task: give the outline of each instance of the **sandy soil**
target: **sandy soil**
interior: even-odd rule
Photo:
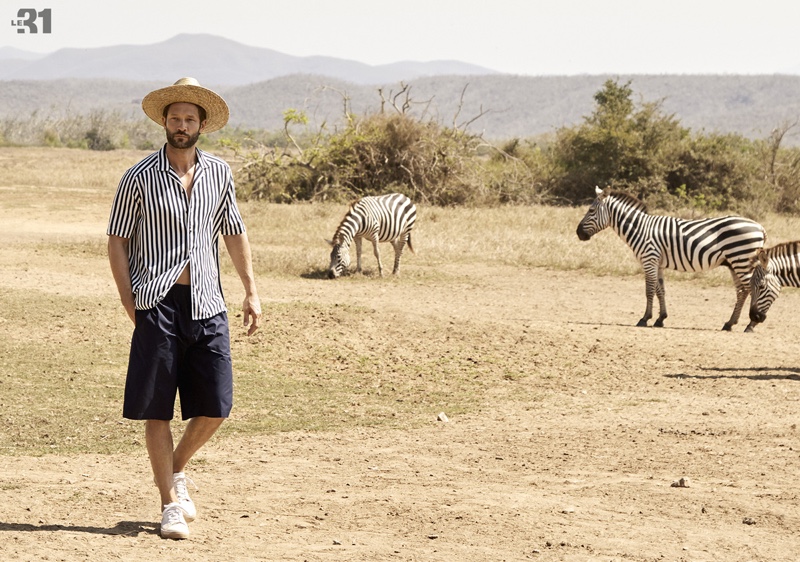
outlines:
[[[188,472],[199,488],[192,493],[200,511],[189,541],[167,541],[158,537],[158,502],[144,450],[121,456],[0,457],[0,559],[7,561],[163,560],[422,561],[794,561],[800,559],[798,403],[800,399],[800,330],[793,313],[800,308],[800,294],[789,291],[780,298],[766,323],[753,334],[720,331],[733,303],[732,287],[705,287],[701,280],[667,284],[670,312],[666,329],[634,328],[644,307],[643,278],[598,278],[574,272],[449,267],[447,273],[463,280],[442,285],[432,281],[340,285],[333,292],[323,280],[265,281],[264,292],[288,300],[354,303],[419,315],[421,325],[429,314],[450,316],[455,338],[462,322],[482,323],[485,339],[475,343],[477,363],[498,326],[516,337],[515,350],[532,373],[487,397],[480,411],[439,422],[434,414],[414,429],[356,429],[333,433],[295,432],[253,438],[229,437],[212,440]],[[26,281],[9,275],[3,283]]]

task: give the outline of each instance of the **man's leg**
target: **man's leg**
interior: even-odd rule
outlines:
[[[173,443],[170,421],[164,420],[146,420],[145,429],[146,444],[156,484],[161,496],[161,505],[164,506],[177,501],[173,484],[173,464],[174,460]]]
[[[225,418],[194,417],[190,419],[179,443],[173,454],[173,489],[187,521],[193,521],[197,516],[197,511],[195,505],[190,496],[187,487],[187,482],[193,481],[184,474],[184,468],[192,456],[207,442]]]
[[[173,443],[170,422],[165,420],[147,420],[145,426],[146,442],[154,477],[161,496],[162,516],[160,531],[162,538],[173,539],[185,539],[189,537],[190,533],[182,508],[178,502],[172,475]]]
[[[146,442],[155,481],[160,493],[162,506],[177,501],[173,481],[173,473],[183,472],[186,465],[191,458],[213,435],[221,425],[225,418],[194,417],[188,422],[183,435],[177,447],[173,449],[173,439],[169,421],[159,420],[146,420]]]
[[[214,434],[221,425],[225,418],[212,418],[199,416],[190,419],[180,440],[172,456],[172,460],[171,471],[169,477],[171,483],[172,479],[172,473],[176,473],[183,472],[187,464],[192,457]]]

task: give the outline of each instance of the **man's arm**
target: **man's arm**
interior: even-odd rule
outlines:
[[[256,287],[252,264],[251,250],[246,232],[235,235],[224,235],[223,238],[228,252],[245,289],[245,298],[243,304],[243,320],[245,327],[250,323],[247,335],[251,335],[260,327],[261,315],[261,307]]]
[[[135,323],[135,305],[131,282],[128,249],[130,239],[109,235],[108,244],[108,252],[109,260],[112,272],[120,297],[122,304],[131,320]]]

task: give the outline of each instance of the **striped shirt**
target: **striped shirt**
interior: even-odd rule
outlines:
[[[245,233],[245,226],[236,204],[234,184],[230,167],[221,159],[198,149],[193,187],[189,198],[167,158],[165,147],[146,157],[123,175],[116,192],[111,210],[107,234],[129,239],[129,264],[136,309],[143,310],[155,307],[175,283],[187,265],[191,263],[192,318],[196,320],[211,317],[226,310],[220,279],[218,240],[220,235],[233,235]]]

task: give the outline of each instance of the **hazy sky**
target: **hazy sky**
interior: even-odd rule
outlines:
[[[682,73],[776,73],[800,68],[800,2],[793,0],[407,0],[392,2],[377,0],[211,0],[190,3],[167,0],[138,0],[132,3],[101,0],[1,0],[0,45],[44,53],[67,47],[86,48],[127,44],[149,44],[164,41],[180,33],[208,33],[297,56],[322,55],[351,59],[374,65],[407,60],[426,61],[450,58],[513,74]],[[17,12],[21,8],[50,9],[51,33],[19,33]]]

